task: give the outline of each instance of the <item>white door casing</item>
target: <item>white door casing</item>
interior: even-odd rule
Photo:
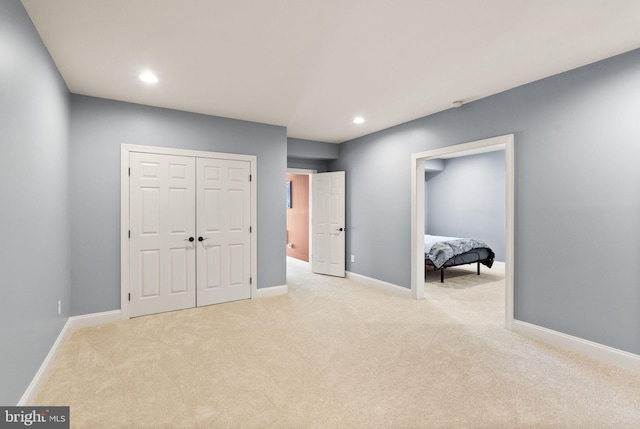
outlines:
[[[251,228],[249,207],[250,201],[250,162],[209,158],[197,158],[197,227],[198,231],[197,274],[197,305],[199,306],[251,298],[250,242]]]
[[[424,161],[428,159],[445,159],[459,156],[463,156],[497,150],[504,150],[506,174],[505,181],[506,234],[505,253],[505,326],[508,330],[513,328],[514,318],[514,288],[515,210],[515,175],[514,134],[509,134],[475,141],[412,154],[411,159],[411,286],[413,299],[424,299],[424,244],[423,240],[425,212],[424,191]]]
[[[130,219],[131,246],[130,273],[130,317],[193,307],[196,301],[195,252],[194,242],[189,241],[195,230],[195,158],[141,153],[130,153],[130,192],[131,196]]]
[[[315,174],[311,176],[312,186],[312,243],[311,268],[314,273],[345,277],[345,171],[332,172]]]
[[[245,278],[250,278],[249,287],[244,286],[243,298],[257,297],[257,156],[251,155],[231,154],[123,144],[121,148],[121,309],[123,319],[140,315],[204,305],[197,302],[197,258],[198,250],[205,253],[209,240],[204,240],[203,231],[198,231],[196,223],[197,213],[197,159],[216,159],[222,161],[241,161],[242,173],[249,183],[242,186],[242,192],[234,185],[226,187],[235,195],[235,200],[242,200],[242,216],[233,215],[229,223],[231,230],[238,229],[237,224],[249,225],[252,231],[241,244],[228,240],[232,247],[231,255],[243,254],[242,265],[236,261],[228,265],[227,276],[235,285],[239,272]],[[137,229],[146,233],[145,239],[151,237],[153,230],[159,230],[166,215],[161,215],[159,210],[154,216],[151,206],[159,206],[162,186],[157,183],[159,179],[151,177],[154,169],[161,172],[173,170],[170,187],[174,189],[171,197],[165,197],[173,207],[169,212],[174,219],[170,221],[171,241],[166,253],[173,253],[173,265],[167,263],[159,246],[143,248],[132,240],[136,235],[135,222],[141,225]],[[187,277],[188,290],[193,296],[188,304],[175,302],[141,308],[138,302],[134,302],[137,289],[139,296],[149,296],[145,302],[152,302],[152,295],[162,295],[163,282],[169,282],[173,296],[179,296],[181,292],[177,279],[182,279],[177,257],[182,253],[191,258],[185,271],[193,274]],[[141,197],[141,191],[134,189],[136,169],[135,162],[137,158],[149,161],[142,178],[146,181],[143,187],[139,183],[135,186],[147,188],[145,195]],[[176,228],[178,217],[183,214],[192,221],[190,227]],[[185,167],[185,177],[190,175],[191,179],[180,179],[179,173],[186,158],[193,168]],[[192,201],[183,206],[177,205],[179,190]],[[140,263],[140,255],[135,262],[133,255],[145,250],[146,270]],[[146,203],[148,209],[146,213],[140,208],[135,207]],[[189,187],[175,181],[179,179],[190,183]],[[146,284],[136,281],[146,274]],[[232,171],[229,182],[233,183],[236,172]],[[163,256],[156,269],[152,264]],[[235,204],[236,214],[240,204]],[[196,239],[203,236],[202,243]],[[193,236],[194,242],[188,241]],[[178,234],[181,241],[177,242]],[[237,198],[241,193],[243,197]]]

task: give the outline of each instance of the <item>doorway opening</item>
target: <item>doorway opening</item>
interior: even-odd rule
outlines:
[[[311,193],[312,193],[310,176],[317,173],[317,170],[288,168],[286,180],[287,190],[286,241],[287,248],[286,253],[288,258],[294,258],[309,263],[312,246],[311,227]]]
[[[514,142],[513,134],[501,136],[413,154],[411,160],[412,181],[411,236],[411,285],[412,297],[416,299],[424,299],[424,291],[425,268],[424,259],[425,209],[425,182],[424,177],[425,161],[429,160],[453,158],[487,152],[503,150],[505,154],[505,265],[504,273],[505,283],[505,325],[506,329],[512,329],[513,319],[514,280],[513,273],[514,250]]]
[[[307,272],[311,271],[309,260],[312,247],[311,222],[311,208],[312,202],[311,195],[312,191],[311,184],[311,175],[316,174],[317,170],[309,169],[287,168],[287,180],[288,184],[287,191],[286,242],[287,247],[286,254],[286,272],[287,278],[298,273]],[[306,183],[306,201],[296,201],[297,197],[292,192],[296,192],[296,181],[290,180],[290,176],[306,176],[306,181],[303,180],[298,183]],[[306,251],[307,259],[301,259],[299,255],[306,252],[299,247],[305,243],[299,242],[300,234],[304,234],[305,229],[308,235],[306,242]],[[302,214],[295,213],[291,215],[290,210],[306,212],[306,216]],[[307,223],[306,228],[300,224],[306,218]],[[305,206],[300,207],[301,203]]]
[[[287,170],[286,181],[287,202],[286,221],[286,253],[287,257],[297,259],[308,263],[310,254],[311,234],[310,222],[311,188],[310,173],[294,173]]]

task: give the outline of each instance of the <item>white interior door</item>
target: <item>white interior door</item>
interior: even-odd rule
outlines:
[[[197,273],[197,305],[199,306],[250,298],[251,294],[251,263],[250,173],[250,163],[245,161],[204,158],[197,158],[197,228],[198,232]]]
[[[312,175],[312,244],[311,267],[314,273],[345,277],[345,172],[340,172],[321,173]]]
[[[129,317],[194,307],[196,300],[196,283],[195,268],[196,256],[195,241],[188,241],[195,236],[195,159],[190,157],[174,156],[131,152],[129,161],[130,169],[130,241]]]

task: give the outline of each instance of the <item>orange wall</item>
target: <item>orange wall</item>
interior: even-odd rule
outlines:
[[[303,175],[287,174],[287,181],[291,181],[291,208],[287,210],[287,243],[291,243],[291,248],[287,247],[287,256],[309,262],[309,175]]]

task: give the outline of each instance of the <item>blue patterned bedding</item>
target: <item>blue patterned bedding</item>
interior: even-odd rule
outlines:
[[[458,256],[470,252],[475,249],[487,249],[491,259],[483,261],[478,258],[474,260],[460,260],[461,263],[481,262],[491,268],[493,261],[493,253],[490,248],[485,242],[476,239],[438,236],[424,235],[424,244],[425,260],[429,261],[437,270],[445,266],[460,265],[456,263],[451,263],[447,264],[448,261],[453,261]]]

